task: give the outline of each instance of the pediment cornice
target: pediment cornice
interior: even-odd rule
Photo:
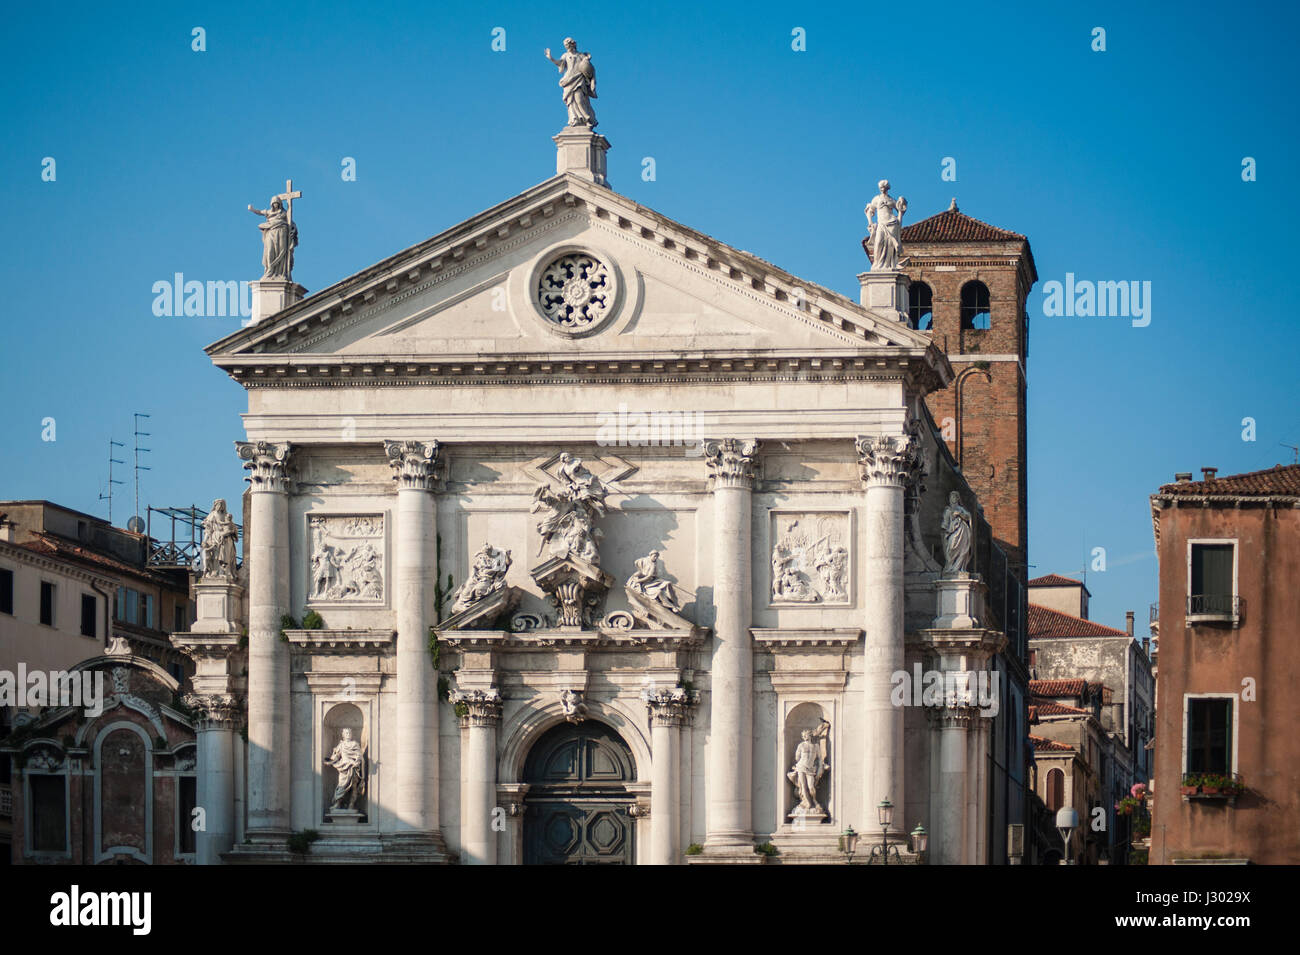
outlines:
[[[847,362],[857,371],[899,363],[925,369],[929,388],[940,387],[952,377],[946,358],[924,335],[814,283],[804,281],[750,254],[728,246],[657,213],[609,189],[569,175],[558,176],[329,287],[257,324],[233,333],[205,349],[215,363],[245,385],[298,383],[331,384],[368,378],[378,381],[443,380],[456,377],[509,380],[532,371],[489,372],[487,367],[567,365],[591,375],[594,365],[615,376],[644,374],[646,361],[664,367],[649,369],[655,375],[672,366],[675,373],[717,373],[729,361],[752,373],[761,361],[773,372],[796,357],[771,350],[700,353],[666,359],[664,353],[614,357],[594,351],[515,355],[485,362],[482,355],[441,355],[429,362],[388,355],[334,355],[304,351],[346,328],[422,294],[577,217],[585,217],[597,228],[623,236],[790,318],[824,333],[833,355],[820,354],[824,349],[802,349],[799,368],[785,365],[790,371],[817,373],[820,361]]]

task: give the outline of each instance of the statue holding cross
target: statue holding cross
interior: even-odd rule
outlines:
[[[249,203],[248,210],[267,219],[258,226],[262,233],[264,279],[292,281],[293,253],[298,241],[297,228],[292,219],[292,201],[303,194],[293,190],[292,181],[287,179],[284,193],[272,197],[268,210],[257,210]]]

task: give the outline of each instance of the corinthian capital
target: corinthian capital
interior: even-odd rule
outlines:
[[[288,463],[293,448],[289,443],[255,442],[235,442],[238,456],[245,462],[243,467],[251,473],[246,479],[254,491],[288,491]]]
[[[499,725],[502,715],[503,700],[497,688],[491,688],[485,691],[480,689],[454,692],[450,698],[461,720],[461,725],[467,727],[486,727]]]
[[[196,714],[196,722],[200,727],[211,726],[231,728],[240,721],[243,710],[242,704],[237,697],[226,694],[207,695],[201,694],[186,694],[183,699],[184,705]]]
[[[715,488],[737,487],[752,488],[759,443],[757,439],[724,438],[706,441],[704,445],[704,455],[709,474]]]
[[[387,457],[399,489],[436,490],[441,479],[440,443],[436,441],[423,442],[417,441],[396,441],[386,440],[384,444]]]
[[[922,464],[919,443],[913,435],[896,436],[885,435],[881,436],[859,436],[855,442],[862,481],[869,486],[905,487],[920,473]]]

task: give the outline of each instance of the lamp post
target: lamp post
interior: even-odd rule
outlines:
[[[1070,841],[1073,830],[1078,827],[1078,815],[1077,810],[1070,808],[1061,808],[1056,815],[1056,826],[1063,839],[1063,865],[1070,865],[1074,863],[1070,858]]]
[[[882,865],[888,865],[891,851],[895,861],[901,862],[901,857],[897,845],[889,845],[887,835],[889,829],[892,823],[894,806],[887,797],[878,806],[878,816],[881,829],[881,845],[873,846],[867,864],[872,864],[879,860]]]
[[[847,864],[852,864],[852,858],[856,851],[859,836],[850,825],[841,835],[840,840],[840,850],[847,856]]]
[[[928,847],[928,834],[922,825],[918,821],[918,824],[911,834],[913,849],[917,856],[918,864],[922,862],[923,857]]]

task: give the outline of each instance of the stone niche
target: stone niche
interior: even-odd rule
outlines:
[[[780,778],[782,783],[781,822],[797,830],[805,825],[809,828],[829,822],[833,812],[831,779],[832,765],[831,735],[835,727],[822,736],[818,735],[827,716],[822,706],[814,702],[801,702],[790,707],[785,715],[782,738],[783,757]],[[823,812],[802,817],[795,816],[794,811],[800,804],[796,789],[786,776],[795,765],[797,749],[801,742],[804,730],[813,733],[812,744],[824,752],[824,770],[816,788],[816,799]]]
[[[771,510],[769,514],[771,547],[770,554],[769,605],[773,607],[829,606],[847,607],[853,604],[852,512],[845,510]]]
[[[384,514],[307,514],[309,554],[306,600],[308,607],[386,606],[387,601],[387,572],[389,557],[387,552]]]
[[[330,707],[323,720],[321,763],[322,779],[322,817],[326,822],[359,823],[367,822],[369,790],[370,742],[362,710],[350,702],[340,702]],[[366,787],[356,802],[356,811],[351,813],[336,811],[331,813],[330,808],[338,781],[338,772],[325,761],[340,742],[344,728],[351,730],[353,739],[360,743],[363,756],[363,777]]]

